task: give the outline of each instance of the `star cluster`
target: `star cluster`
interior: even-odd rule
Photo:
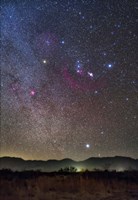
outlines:
[[[61,159],[67,157],[78,160],[85,159],[92,156],[113,156],[118,155],[125,156],[138,157],[138,139],[137,135],[138,125],[137,115],[138,99],[138,87],[137,74],[138,70],[136,53],[137,49],[137,36],[136,32],[137,16],[137,9],[136,0],[131,1],[127,0],[107,0],[103,1],[97,0],[48,0],[32,1],[25,0],[17,1],[7,0],[9,1],[2,0],[1,7],[2,16],[1,19],[1,147],[0,156],[6,155],[22,157],[26,159]]]

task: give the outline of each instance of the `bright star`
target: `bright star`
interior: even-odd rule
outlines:
[[[86,144],[86,148],[90,148],[90,144]]]
[[[77,73],[81,75],[82,75],[83,71],[81,69],[77,69]]]
[[[32,89],[30,93],[32,97],[33,96],[35,95],[35,91],[33,90]]]
[[[112,66],[112,64],[108,64],[108,67],[111,68]]]
[[[81,68],[81,65],[79,64],[78,63],[77,68]]]
[[[45,60],[43,60],[43,63],[46,64],[48,62]]]
[[[75,64],[77,68],[78,69],[82,68],[83,65],[82,64],[79,60],[77,60],[76,64]]]
[[[88,71],[88,75],[91,77],[93,77],[93,73],[89,72]]]

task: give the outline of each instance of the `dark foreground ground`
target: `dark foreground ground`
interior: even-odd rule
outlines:
[[[138,172],[122,172],[118,173],[114,172],[94,172],[72,173],[47,173],[27,171],[25,172],[13,172],[6,170],[0,170],[0,200],[138,200]]]

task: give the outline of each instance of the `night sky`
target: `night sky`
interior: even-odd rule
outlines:
[[[25,159],[39,159],[39,160],[71,158],[77,160],[83,160],[89,157],[124,156],[129,156],[134,158],[138,158],[138,86],[137,77],[138,73],[137,56],[137,45],[138,39],[136,30],[137,20],[137,9],[136,0],[46,0],[13,0],[15,1],[2,0],[1,5],[1,115],[0,156],[10,156],[21,157]]]

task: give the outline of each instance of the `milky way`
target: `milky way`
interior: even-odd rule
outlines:
[[[138,126],[137,114],[138,100],[138,89],[137,74],[138,70],[136,53],[137,51],[137,39],[136,29],[137,19],[136,15],[137,9],[136,0],[131,1],[125,0],[107,0],[103,1],[97,0],[76,0],[52,1],[48,0],[32,1],[23,0],[19,1],[6,1],[2,0],[1,7],[1,101],[1,148],[0,155],[17,156],[26,159],[61,159],[66,157],[79,160],[94,156],[130,156],[136,158],[138,157],[138,138],[137,134]]]

